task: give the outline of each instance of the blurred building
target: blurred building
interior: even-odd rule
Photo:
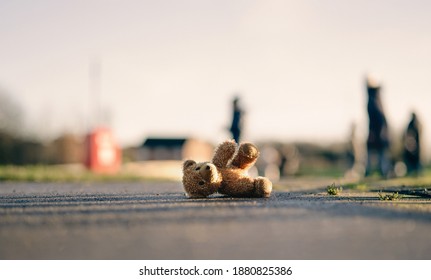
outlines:
[[[145,140],[138,150],[136,160],[140,161],[157,160],[178,160],[193,159],[197,161],[209,161],[213,155],[214,147],[213,145],[205,141],[191,138],[158,138],[150,137]]]
[[[161,178],[166,179],[181,180],[182,176],[182,162],[186,159],[192,159],[198,161],[210,161],[213,155],[214,149],[213,145],[205,141],[193,138],[171,138],[149,137],[138,147],[129,148],[125,150],[126,162],[123,167],[124,172],[133,174],[147,178]]]
[[[65,133],[61,135],[49,144],[46,148],[47,154],[47,158],[50,163],[59,164],[82,163],[85,156],[84,152],[85,150],[84,144],[83,137],[69,133]]]

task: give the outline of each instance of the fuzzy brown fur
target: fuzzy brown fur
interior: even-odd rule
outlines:
[[[258,149],[252,143],[243,143],[238,147],[234,140],[229,140],[220,144],[215,151],[212,162],[206,162],[198,163],[192,160],[186,160],[183,164],[183,186],[188,196],[192,198],[203,198],[208,196],[217,192],[226,195],[236,197],[269,197],[272,190],[272,184],[270,180],[264,177],[251,178],[247,174],[247,170],[254,165],[259,155]]]

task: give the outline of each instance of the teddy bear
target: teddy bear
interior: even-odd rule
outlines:
[[[254,165],[259,155],[259,152],[256,146],[250,143],[243,143],[238,146],[234,140],[227,140],[220,144],[216,149],[211,162],[197,162],[193,160],[186,160],[183,164],[183,173],[182,182],[185,191],[190,198],[204,198],[217,192],[221,194],[233,197],[262,197],[266,198],[270,196],[272,191],[272,182],[267,178],[263,177],[251,178],[246,171]]]

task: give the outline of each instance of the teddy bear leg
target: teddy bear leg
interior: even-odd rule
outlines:
[[[231,165],[241,169],[247,169],[251,167],[256,161],[259,155],[259,152],[256,146],[250,143],[242,143],[239,148],[238,151],[232,161]]]
[[[257,197],[266,197],[264,198],[270,197],[272,190],[272,182],[268,179],[264,177],[257,177],[254,182],[255,188],[255,193]]]

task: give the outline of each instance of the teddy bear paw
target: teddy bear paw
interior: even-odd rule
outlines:
[[[243,156],[252,159],[257,159],[259,155],[259,152],[256,146],[250,143],[245,143],[241,145],[239,149],[239,153]]]
[[[264,177],[257,177],[255,180],[254,185],[255,183],[255,188],[256,196],[259,197],[266,197],[264,198],[270,197],[272,190],[272,183],[268,178]]]

